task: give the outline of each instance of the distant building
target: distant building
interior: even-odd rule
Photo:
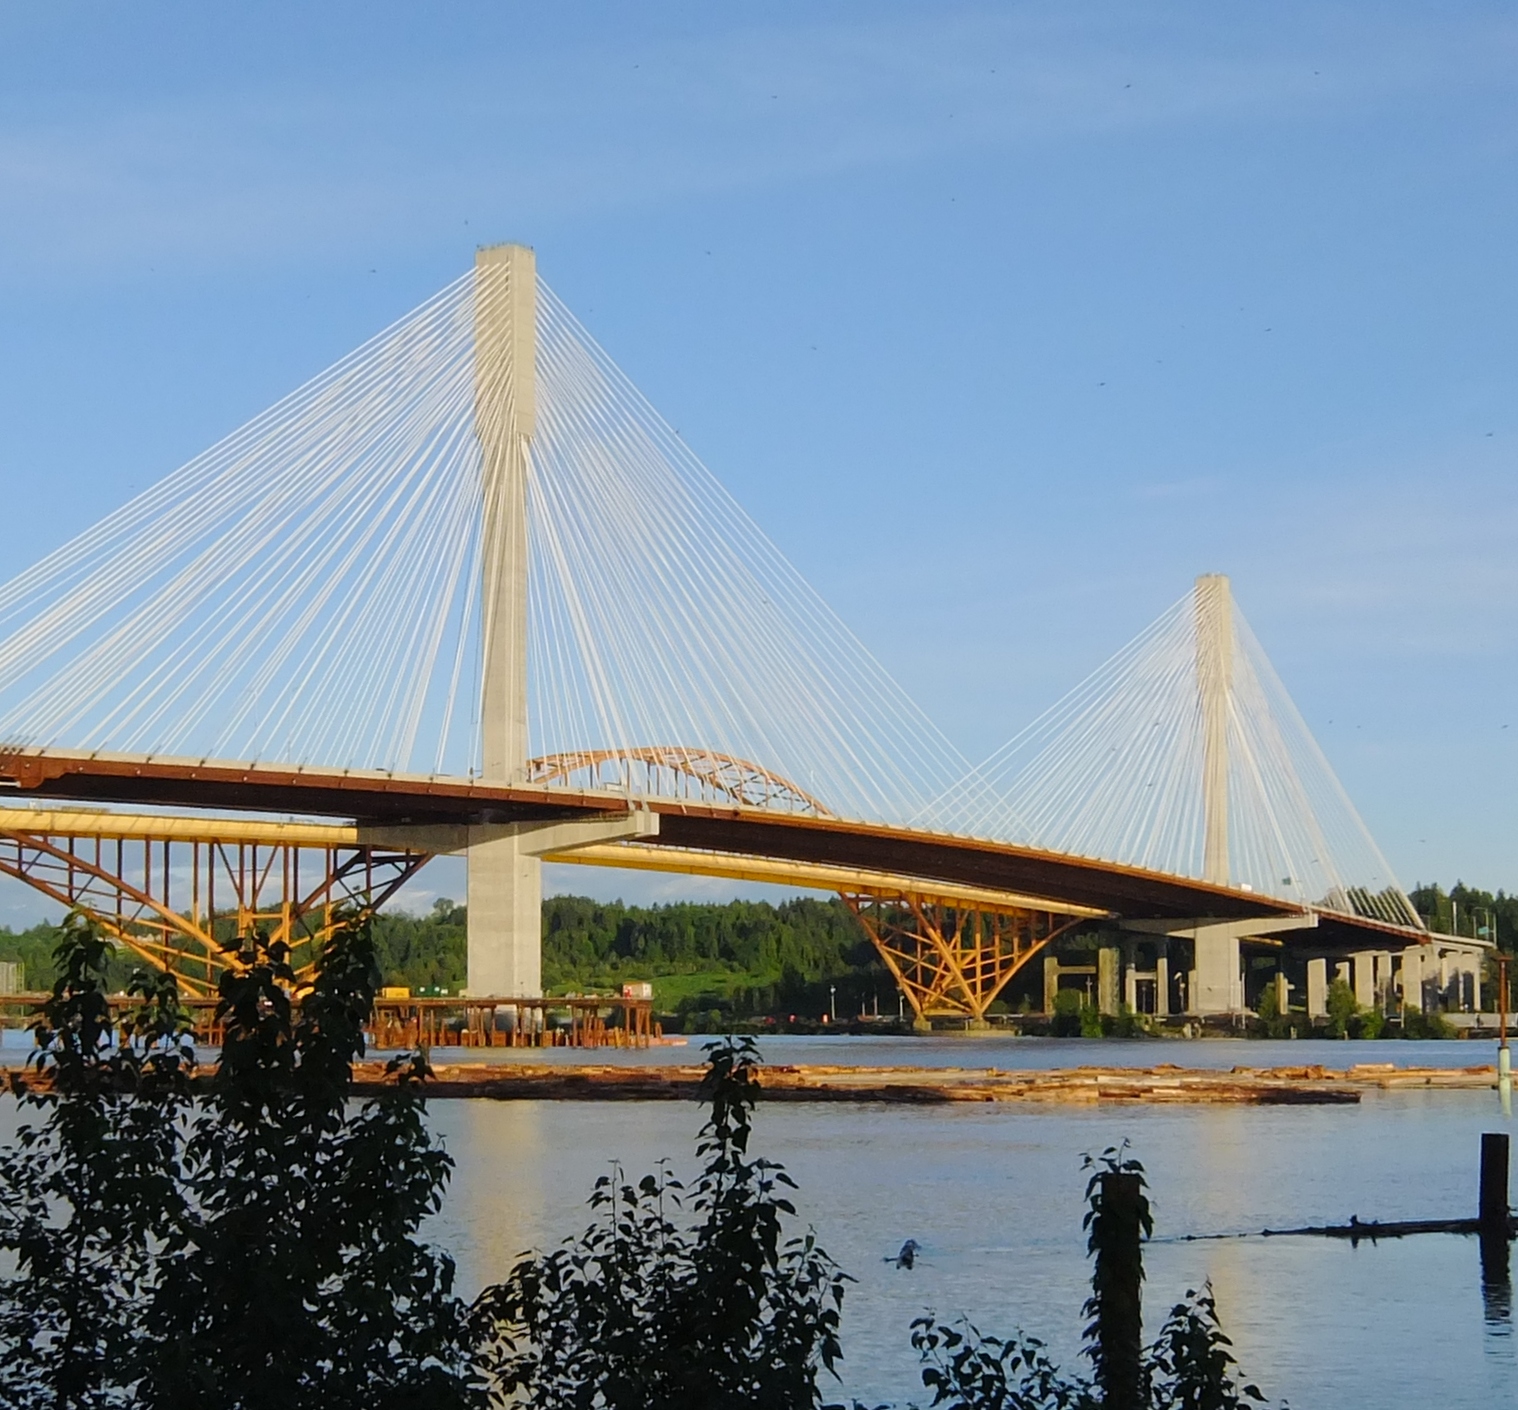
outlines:
[[[13,995],[25,992],[24,977],[24,964],[19,961],[0,961],[0,995]]]

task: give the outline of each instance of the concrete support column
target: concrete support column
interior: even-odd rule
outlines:
[[[522,838],[510,836],[470,841],[468,853],[468,986],[472,995],[532,998],[541,995],[541,860],[522,851]]]
[[[1236,935],[1201,933],[1194,940],[1196,957],[1195,986],[1191,1008],[1198,1015],[1234,1013],[1242,1010],[1240,942]]]
[[[1155,982],[1156,986],[1155,1015],[1158,1018],[1168,1017],[1170,1012],[1170,982],[1168,948],[1163,941],[1158,943],[1155,967]]]
[[[1138,1013],[1138,970],[1136,946],[1131,942],[1126,942],[1122,948],[1123,972],[1123,990],[1124,1004],[1130,1013]]]
[[[1472,1012],[1480,1014],[1482,1006],[1482,998],[1481,989],[1482,971],[1480,958],[1476,957],[1470,962]]]
[[[1116,946],[1103,946],[1098,951],[1098,1012],[1104,1015],[1115,1016],[1119,1011],[1119,973],[1120,951]]]
[[[1291,985],[1284,972],[1278,968],[1273,981],[1276,993],[1276,1003],[1278,1015],[1285,1017],[1290,1011]]]
[[[1423,975],[1424,947],[1415,945],[1406,948],[1401,955],[1401,996],[1403,1007],[1420,1012],[1424,1008]]]
[[[1342,960],[1335,963],[1333,977],[1335,981],[1340,981],[1353,988],[1352,966],[1350,960]]]
[[[1396,1006],[1393,988],[1392,969],[1392,955],[1388,952],[1377,952],[1375,956],[1375,977],[1376,1007],[1383,1013],[1393,1012]]]
[[[1362,1008],[1369,1009],[1376,1006],[1375,966],[1375,957],[1373,952],[1358,952],[1352,956],[1353,978],[1353,990],[1356,1003]]]
[[[1054,955],[1046,955],[1043,962],[1043,991],[1044,997],[1043,1010],[1046,1015],[1052,1016],[1055,1011],[1055,1004],[1059,986],[1060,964],[1058,957]]]
[[[1327,1016],[1327,963],[1325,958],[1314,958],[1307,961],[1307,1012],[1310,1019]]]

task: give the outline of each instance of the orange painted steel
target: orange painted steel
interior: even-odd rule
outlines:
[[[660,746],[618,750],[583,750],[563,752],[527,761],[527,782],[550,785],[584,775],[585,788],[626,793],[630,791],[645,797],[670,797],[832,817],[832,813],[820,801],[783,776],[753,762],[727,754],[678,746]],[[634,766],[643,773],[638,779]]]
[[[1008,983],[1037,953],[1084,920],[1050,911],[948,904],[920,894],[905,892],[898,895],[843,893],[844,898],[920,1020],[953,1016],[980,1022]]]
[[[318,948],[330,933],[337,909],[374,913],[430,859],[427,854],[362,847],[304,848],[293,845],[109,835],[109,814],[101,814],[96,835],[0,830],[0,873],[19,879],[68,908],[79,911],[140,959],[175,974],[188,995],[213,995],[220,972],[235,962],[222,948],[254,928],[291,948],[299,975],[308,971]]]

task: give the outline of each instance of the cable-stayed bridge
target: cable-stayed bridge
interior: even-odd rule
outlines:
[[[765,880],[833,889],[847,898],[920,1017],[951,1013],[979,1021],[1016,972],[1070,931],[1100,929],[1126,957],[1128,1001],[1156,1012],[1235,1013],[1249,998],[1240,951],[1305,955],[1308,1008],[1321,1007],[1328,964],[1348,963],[1358,991],[1420,1005],[1428,988],[1477,983],[1479,946],[1428,935],[1218,576],[1203,577],[1170,611],[991,759],[973,768],[804,581],[542,281],[525,246],[493,246],[441,293],[172,475],[0,588],[0,777],[17,805],[0,813],[0,870],[97,915],[126,945],[205,988],[213,983],[227,926],[272,925],[293,942],[318,940],[337,901],[380,906],[434,854],[467,855],[470,992],[508,997],[540,992],[541,863],[546,859]]]

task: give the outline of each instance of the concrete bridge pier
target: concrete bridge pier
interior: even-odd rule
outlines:
[[[1421,1012],[1425,1006],[1423,968],[1423,945],[1410,945],[1402,952],[1400,972],[1400,995],[1403,1008]]]
[[[1362,1009],[1371,1009],[1377,1007],[1376,970],[1376,955],[1372,952],[1357,952],[1352,956],[1353,972],[1353,989],[1356,1002]]]
[[[1327,1003],[1328,982],[1327,977],[1327,962],[1324,957],[1310,958],[1307,963],[1307,1012],[1309,1019],[1326,1017],[1328,1012]]]
[[[1187,1012],[1200,1016],[1233,1014],[1245,1012],[1241,940],[1318,926],[1316,914],[1251,920],[1223,921],[1210,918],[1171,920],[1125,920],[1124,929],[1140,934],[1192,940],[1195,956],[1187,1002]]]

